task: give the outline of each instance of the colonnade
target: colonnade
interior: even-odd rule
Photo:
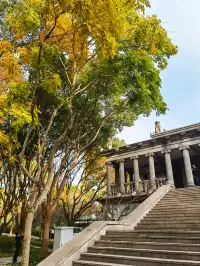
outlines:
[[[125,159],[121,159],[116,162],[119,163],[119,192],[122,194],[126,193],[125,192],[125,167],[124,169],[125,160],[132,160],[134,177],[134,186],[136,191],[139,184],[140,177],[139,162],[139,156],[133,156],[135,157],[130,157]],[[194,180],[192,170],[191,162],[190,158],[189,147],[181,147],[178,149],[182,151],[182,153],[184,162],[186,181],[186,186],[194,186]],[[174,181],[172,165],[171,156],[171,150],[164,150],[160,152],[163,153],[165,158],[166,175],[167,175],[168,182],[169,182],[173,185],[174,185]],[[151,152],[152,153],[145,154],[146,157],[148,157],[149,171],[149,177],[152,182],[156,180],[155,167],[154,158],[155,154]],[[111,173],[112,165],[113,161],[111,162],[107,162],[107,194],[110,195],[111,193]]]

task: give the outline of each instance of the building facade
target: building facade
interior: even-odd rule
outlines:
[[[157,133],[151,134],[151,139],[129,145],[115,149],[111,149],[103,153],[107,158],[106,165],[107,163],[107,196],[111,196],[133,194],[139,190],[143,186],[148,183],[155,183],[160,184],[166,180],[176,187],[178,188],[191,186],[200,185],[200,135],[200,123],[167,131],[160,132],[154,131]],[[112,174],[114,168],[115,176],[113,181],[112,179]]]

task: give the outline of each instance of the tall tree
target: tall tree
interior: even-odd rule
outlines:
[[[9,145],[9,156],[14,156],[24,176],[28,179],[30,184],[27,202],[28,207],[24,235],[24,243],[22,259],[22,266],[28,266],[32,223],[34,214],[49,194],[53,196],[54,188],[53,184],[60,185],[56,193],[56,201],[60,197],[65,183],[73,169],[93,145],[101,144],[101,139],[114,135],[125,126],[131,126],[140,114],[149,114],[153,109],[163,114],[166,110],[166,106],[160,94],[160,71],[167,66],[167,59],[177,51],[176,46],[173,45],[156,17],[146,17],[140,13],[150,4],[145,0],[133,1],[121,0],[97,1],[33,0],[10,1],[9,8],[3,11],[3,29],[5,29],[5,42],[9,43],[6,49],[13,59],[14,67],[8,74],[2,58],[6,52],[1,53],[0,64],[3,74],[0,82],[2,87],[1,100],[3,104],[1,108],[1,134]],[[30,159],[36,164],[34,168],[28,167]],[[6,81],[13,80],[12,84]]]

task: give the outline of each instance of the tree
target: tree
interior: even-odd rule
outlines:
[[[17,61],[15,66],[20,66],[22,81],[15,80],[15,75],[11,71],[12,84],[5,82],[5,78],[2,79],[3,90],[6,95],[1,108],[1,133],[8,143],[12,144],[9,149],[19,165],[22,173],[29,181],[26,222],[25,227],[22,266],[28,265],[32,222],[35,213],[47,196],[55,194],[55,201],[59,200],[66,181],[70,179],[71,171],[78,166],[79,162],[87,153],[93,145],[101,145],[103,139],[113,135],[124,127],[132,125],[140,114],[149,114],[153,109],[163,114],[166,110],[166,106],[160,94],[160,71],[167,66],[167,59],[176,53],[176,47],[172,44],[165,31],[156,17],[146,17],[140,13],[150,3],[146,1],[130,1],[114,0],[105,2],[101,0],[93,1],[70,1],[20,0],[10,4],[9,8],[4,11],[3,29],[8,30],[5,40],[12,48],[9,52]],[[31,161],[35,163],[35,168],[27,167]],[[1,58],[2,71],[6,72]]]
[[[72,225],[86,213],[88,209],[92,207],[97,198],[101,196],[105,187],[105,179],[106,175],[105,168],[105,158],[93,153],[91,153],[85,160],[84,167],[80,176],[79,172],[79,177],[74,174],[72,182],[66,184],[65,189],[63,192],[61,199],[63,206],[64,214],[68,225]],[[75,185],[73,181],[77,179],[78,180]]]

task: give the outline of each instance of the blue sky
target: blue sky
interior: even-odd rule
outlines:
[[[141,117],[136,121],[134,127],[126,128],[119,134],[119,137],[125,140],[127,144],[148,139],[150,133],[154,131],[154,122],[158,119],[161,123],[161,127],[165,129],[170,129],[186,125],[200,122],[200,35],[199,31],[200,23],[200,0],[151,0],[152,9],[148,11],[155,14],[161,19],[163,27],[168,31],[168,35],[172,38],[173,43],[177,44],[179,48],[178,54],[169,60],[169,64],[167,69],[161,73],[162,83],[161,92],[165,101],[168,105],[169,111],[163,116],[158,117],[153,113],[149,118]]]

